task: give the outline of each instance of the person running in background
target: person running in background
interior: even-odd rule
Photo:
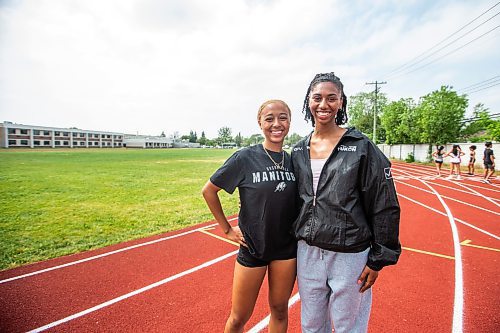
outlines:
[[[444,150],[444,146],[437,146],[436,144],[436,149],[432,154],[433,157],[435,162],[437,174],[439,176],[441,176],[441,170],[443,162],[443,158],[445,154],[443,151]]]
[[[485,169],[484,172],[484,177],[483,182],[487,183],[491,183],[489,179],[493,174],[495,170],[495,159],[493,151],[491,147],[492,147],[492,142],[486,142],[485,145],[486,147],[484,151],[484,155],[483,160]]]
[[[448,179],[452,179],[455,169],[456,171],[456,180],[461,180],[461,171],[460,167],[461,161],[461,156],[466,155],[462,151],[459,145],[455,144],[454,144],[452,149],[444,156],[448,156],[451,158],[450,162],[451,166],[450,171],[450,175],[446,178]]]
[[[470,157],[468,167],[468,175],[474,175],[475,169],[474,165],[476,160],[476,151],[475,151],[477,147],[475,145],[471,145],[469,148],[470,152],[469,151]]]
[[[290,128],[291,111],[285,102],[278,100],[271,100],[262,104],[258,112],[257,120],[265,138],[263,143],[241,149],[233,154],[211,177],[202,190],[203,195],[209,208],[228,239],[240,245],[234,269],[232,292],[232,306],[230,315],[226,323],[224,332],[243,332],[244,326],[251,316],[264,278],[267,271],[269,290],[268,300],[270,309],[269,332],[286,332],[288,325],[288,303],[296,278],[296,258],[297,244],[292,232],[292,225],[297,215],[297,196],[296,179],[293,172],[290,155],[282,149],[283,142]],[[238,226],[232,227],[228,222],[222,207],[218,193],[222,188],[231,195],[237,187],[239,191],[241,206],[238,216]]]
[[[390,162],[372,141],[356,129],[339,127],[347,122],[347,98],[343,90],[343,84],[334,73],[316,74],[309,86],[304,100],[303,111],[306,120],[312,122],[313,132],[297,143],[292,150],[292,160],[297,181],[300,201],[302,205],[299,216],[294,224],[295,235],[298,240],[297,261],[297,274],[301,306],[301,318],[302,332],[332,332],[332,325],[336,333],[366,332],[372,304],[372,289],[381,269],[397,262],[401,252],[399,233],[400,209],[391,173]]]

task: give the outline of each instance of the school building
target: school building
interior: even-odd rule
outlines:
[[[97,131],[87,130],[83,130],[76,128],[59,128],[17,124],[5,121],[0,124],[0,147],[5,148],[119,148],[124,146],[124,134],[120,133]]]

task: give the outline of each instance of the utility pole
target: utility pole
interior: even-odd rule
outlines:
[[[373,126],[373,137],[372,139],[375,144],[376,144],[376,126],[377,106],[377,101],[379,88],[378,85],[384,84],[388,83],[386,81],[382,82],[374,81],[376,82],[369,82],[365,84],[370,85],[375,85],[375,96],[374,107]]]

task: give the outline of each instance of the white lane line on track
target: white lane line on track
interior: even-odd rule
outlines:
[[[459,333],[463,332],[463,315],[464,305],[463,282],[463,272],[461,252],[461,247],[458,234],[458,230],[453,216],[449,208],[439,193],[431,186],[421,179],[420,182],[429,188],[438,198],[445,210],[451,228],[454,248],[455,266],[455,277],[454,300],[452,330],[453,333]]]
[[[192,268],[172,276],[149,285],[126,294],[95,306],[85,310],[72,315],[37,328],[30,331],[27,333],[41,332],[59,325],[70,321],[114,304],[126,299],[167,283],[189,274],[193,273],[199,270],[210,266],[221,261],[230,257],[238,253],[238,250],[236,250]]]
[[[428,169],[422,169],[422,167],[416,169],[405,165],[398,164],[394,165],[393,163],[393,170],[398,171],[405,172],[402,170],[411,170],[411,172],[417,175],[410,178],[419,177],[432,177],[432,179],[441,179],[446,180],[445,176],[437,176],[432,170]],[[495,184],[488,184],[491,186],[479,185],[473,183],[480,183],[484,177],[480,174],[476,174],[475,176],[471,176],[464,174],[462,180],[468,181],[472,182],[467,184],[470,186],[480,188],[484,190],[496,192],[500,192],[497,188],[499,188],[499,186]],[[444,171],[450,171],[448,169]],[[425,172],[428,170],[430,172]],[[494,189],[490,187],[496,188]]]
[[[256,333],[260,332],[266,328],[269,324],[270,319],[270,315],[268,315],[262,320],[249,330],[248,329],[247,333]],[[299,301],[300,299],[299,293],[294,294],[289,300],[288,304],[288,308],[289,308]]]
[[[480,228],[460,219],[456,218],[455,217],[455,221],[467,226],[478,231],[494,238],[498,240],[500,240],[500,236],[498,236]],[[436,209],[416,200],[402,194],[398,193],[398,197],[401,197],[407,199],[407,200],[424,207],[441,215],[447,216],[446,215],[446,213],[444,213]]]
[[[478,192],[471,188],[466,186],[459,183],[456,184],[461,187],[462,187],[476,195],[483,198],[488,201],[492,203],[498,207],[500,207],[500,204],[499,204],[492,199]]]
[[[500,215],[500,212],[493,211],[482,207],[480,206],[474,205],[464,201],[443,195],[442,197],[447,199],[453,201],[481,210],[497,215]],[[419,187],[405,182],[400,180],[396,180],[397,182],[410,187],[432,194],[434,192],[427,190],[423,189]],[[418,179],[420,181],[424,181],[419,179]]]
[[[138,244],[120,249],[104,253],[98,255],[75,261],[64,264],[51,267],[44,269],[21,275],[2,280],[0,280],[0,284],[6,283],[12,281],[36,275],[55,270],[75,265],[94,260],[109,256],[115,254],[134,249],[149,245],[183,236],[203,230],[203,229],[217,225],[217,223],[209,225],[174,235],[161,238],[143,243]],[[227,221],[232,221],[237,219],[237,217],[233,218]]]

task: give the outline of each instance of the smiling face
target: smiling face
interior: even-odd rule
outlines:
[[[342,93],[338,87],[332,82],[320,82],[311,89],[309,101],[309,107],[316,124],[322,126],[322,125],[335,124],[335,118],[338,111],[342,106]]]
[[[263,105],[259,111],[258,118],[258,122],[267,143],[276,145],[277,144],[281,145],[283,143],[284,139],[288,133],[290,126],[290,121],[291,115],[288,107],[283,103],[279,101],[273,101]]]

